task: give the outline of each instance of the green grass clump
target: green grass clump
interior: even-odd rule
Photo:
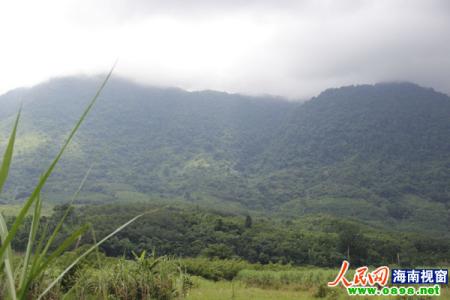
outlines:
[[[301,290],[307,290],[313,288],[331,281],[336,277],[337,270],[329,269],[322,269],[314,268],[310,269],[306,268],[305,269],[299,268],[298,269],[278,271],[268,270],[243,270],[238,273],[236,279],[244,283],[249,286],[271,289],[290,288]]]
[[[194,258],[184,258],[180,260],[187,273],[207,279],[215,281],[224,280],[232,280],[236,278],[240,272],[244,270],[251,271],[290,271],[296,268],[289,264],[283,264],[273,263],[267,264],[253,263],[240,259],[223,259],[213,258],[198,257]]]
[[[169,299],[180,297],[184,297],[192,284],[189,276],[184,273],[178,261],[165,256],[157,258],[154,254],[148,257],[144,251],[140,256],[136,256],[134,260],[127,260],[123,258],[109,258],[105,257],[94,259],[93,256],[86,261],[74,272],[68,276],[61,287],[67,291],[64,296],[68,299]]]
[[[220,280],[232,280],[240,271],[244,269],[253,268],[254,265],[242,260],[232,259],[214,259],[202,258],[186,258],[181,261],[187,273],[198,276],[215,281]]]

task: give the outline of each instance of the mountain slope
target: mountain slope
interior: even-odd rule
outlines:
[[[248,162],[264,149],[260,146],[268,143],[288,114],[296,105],[290,103],[269,98],[255,98],[209,91],[191,93],[176,89],[164,89],[140,86],[122,79],[113,79],[106,88],[94,110],[80,130],[74,144],[62,163],[61,169],[52,179],[54,184],[50,183],[48,191],[55,194],[69,191],[74,188],[84,172],[94,163],[91,179],[95,179],[87,188],[101,200],[109,200],[116,197],[118,192],[133,192],[167,198],[179,197],[191,199],[204,197],[193,193],[205,194],[207,198],[227,199],[233,202],[245,202],[244,195],[249,193],[241,183]],[[23,120],[18,141],[19,154],[16,158],[12,176],[14,182],[20,182],[18,194],[22,197],[57,148],[95,90],[98,80],[90,78],[62,78],[45,83],[15,95],[8,94],[8,99],[21,97],[24,102]],[[11,112],[9,118],[3,121],[1,127],[5,137],[13,116]],[[230,195],[230,188],[234,185],[232,190],[236,195]],[[93,201],[90,196],[85,201]]]
[[[443,94],[408,83],[391,83],[372,86],[354,86],[328,90],[297,109],[262,158],[264,173],[271,174],[268,180],[286,186],[273,197],[289,200],[283,209],[288,212],[309,211],[326,211],[359,217],[400,220],[404,219],[431,228],[431,220],[442,225],[442,229],[448,228],[450,193],[450,98]]]
[[[209,91],[197,92],[141,86],[117,77],[110,82],[94,110],[80,130],[72,146],[48,186],[45,194],[55,201],[61,201],[75,189],[85,172],[92,165],[90,179],[79,201],[92,203],[120,200],[177,200],[231,209],[252,209],[290,216],[324,212],[339,216],[354,217],[372,222],[383,222],[388,225],[446,231],[449,225],[450,189],[450,99],[446,95],[408,83],[397,83],[356,86],[328,90],[304,104],[269,98],[259,98]],[[21,98],[25,106],[18,138],[18,152],[15,158],[8,191],[3,197],[10,200],[23,198],[58,148],[71,126],[95,91],[99,78],[70,77],[52,80],[32,88],[16,90],[0,97],[0,138],[4,142]]]

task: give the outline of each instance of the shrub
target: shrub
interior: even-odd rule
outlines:
[[[255,267],[256,266],[242,260],[233,259],[223,260],[218,259],[196,258],[188,258],[186,259],[182,259],[182,264],[188,274],[199,276],[208,279],[216,281],[219,280],[232,280],[241,270]]]
[[[103,297],[117,299],[172,299],[176,297],[184,297],[192,284],[189,276],[183,272],[178,261],[165,257],[161,257],[157,258],[153,256],[146,258],[140,255],[136,260],[116,259],[103,261],[101,268],[94,266],[90,266],[80,269],[75,276],[76,278],[76,283],[72,288],[70,294],[75,296],[79,299],[99,298]]]

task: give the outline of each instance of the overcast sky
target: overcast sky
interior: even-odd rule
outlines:
[[[450,94],[450,1],[418,0],[299,0],[295,1],[271,0],[177,0],[76,0],[1,1],[0,6],[0,93],[16,87],[33,85],[51,77],[76,74],[94,74],[107,71],[118,56],[120,60],[115,73],[141,82],[154,85],[175,86],[191,90],[210,89],[251,94],[272,94],[295,98],[308,98],[326,88],[352,84],[386,81],[412,81]]]

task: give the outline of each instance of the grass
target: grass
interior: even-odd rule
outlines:
[[[328,282],[333,281],[339,270],[314,268],[310,269],[304,268],[306,269],[298,269],[278,271],[266,270],[243,270],[238,273],[236,279],[242,282],[248,286],[258,287],[266,289],[275,289],[288,288],[296,290],[308,290],[315,287],[320,283],[326,284]]]
[[[17,216],[22,208],[22,205],[18,204],[0,204],[0,212],[3,216],[7,216],[12,217]],[[48,217],[52,215],[54,204],[44,203],[42,205],[41,216],[46,216]],[[33,212],[29,211],[27,215],[31,216]]]
[[[394,300],[399,300],[414,299],[418,300],[439,299],[450,299],[450,293],[448,285],[440,290],[442,293],[440,297],[430,297],[426,298],[412,297],[372,297],[368,296],[366,297],[348,296],[345,290],[341,288],[333,288],[323,287],[321,294],[317,284],[306,290],[298,290],[288,286],[279,287],[278,289],[249,286],[241,280],[225,281],[212,281],[204,279],[200,277],[193,277],[193,287],[186,297],[187,300],[208,300],[212,299],[217,300],[270,300],[274,299],[281,300],[318,300],[322,299],[331,300],[344,300],[359,299],[363,300],[376,299],[385,300],[389,299]],[[266,272],[264,271],[254,271],[257,272]]]
[[[317,299],[317,295],[324,295],[330,299],[340,299],[342,292],[338,289],[331,289],[326,287],[326,283],[334,279],[338,271],[337,269],[329,269],[309,267],[295,267],[287,265],[269,265],[251,264],[243,261],[223,260],[210,260],[197,258],[195,259],[183,259],[183,264],[189,273],[197,276],[193,278],[194,286],[186,299]],[[234,280],[225,280],[230,278]]]
[[[135,255],[135,259],[114,258],[106,257],[100,253],[92,253],[81,261],[77,266],[64,276],[60,284],[54,287],[50,293],[50,299],[140,299],[171,299],[183,297],[192,285],[190,277],[182,271],[178,260],[166,256],[158,257],[154,254],[147,255],[145,251],[139,255]],[[52,281],[56,275],[66,268],[68,263],[85,250],[79,249],[77,251],[67,252],[56,262],[43,279],[43,281]]]
[[[182,259],[183,266],[189,274],[200,276],[204,278],[216,281],[221,280],[230,280],[234,279],[237,274],[243,269],[257,267],[257,265],[251,264],[245,261],[240,260],[210,259],[198,257],[196,258],[186,258]]]
[[[272,290],[253,287],[247,287],[244,282],[236,281],[219,281],[215,282],[206,280],[199,277],[193,277],[194,286],[193,289],[188,293],[187,300],[208,300],[212,299],[219,300],[228,300],[232,299],[239,300],[271,300],[275,299],[279,300],[302,299],[313,299],[312,294],[306,291],[284,290]]]

